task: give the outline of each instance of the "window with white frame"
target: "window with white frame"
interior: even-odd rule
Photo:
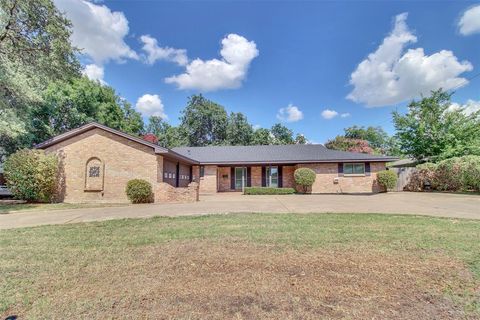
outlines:
[[[266,186],[269,187],[278,187],[278,167],[276,166],[269,166],[267,167],[266,168]]]
[[[344,163],[343,166],[343,171],[344,175],[364,175],[365,173],[365,164],[363,163]]]

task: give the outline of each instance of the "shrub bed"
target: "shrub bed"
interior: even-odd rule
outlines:
[[[387,190],[387,191],[392,189],[396,187],[397,181],[397,176],[395,172],[390,170],[382,170],[384,171],[379,171],[377,174],[377,179],[379,184]]]
[[[457,191],[462,189],[461,168],[462,170],[462,158],[451,158],[439,162],[437,166],[435,171],[433,184],[435,188],[440,191]]]
[[[432,163],[424,163],[426,164],[417,165],[416,167],[417,171],[413,172],[410,176],[407,184],[404,188],[404,190],[409,191],[414,191],[418,192],[420,191],[424,191],[425,184],[430,184],[434,189],[435,174],[436,168],[436,164]]]
[[[135,179],[128,181],[126,188],[126,193],[129,200],[133,203],[148,203],[153,202],[153,196],[152,187],[150,183],[142,179]]]
[[[57,188],[59,165],[58,157],[54,154],[47,154],[42,150],[32,150],[24,149],[16,152],[8,157],[4,165],[4,173],[7,185],[15,198],[32,202],[49,202],[53,201]]]
[[[277,195],[292,194],[296,191],[292,188],[284,188],[264,187],[246,187],[244,190],[244,194],[249,195]]]
[[[447,159],[442,161],[437,164],[427,163],[417,166],[417,171],[411,175],[408,183],[404,189],[408,191],[424,191],[426,183],[430,185],[432,190],[447,191],[480,191],[480,156],[464,156]]]

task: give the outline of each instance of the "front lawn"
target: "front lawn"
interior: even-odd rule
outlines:
[[[21,318],[129,318],[201,319],[205,318],[266,319],[316,319],[320,318],[341,319],[427,319],[478,318],[480,314],[480,221],[407,216],[365,214],[231,214],[195,217],[136,219],[6,230],[0,231],[0,318],[15,314]]]

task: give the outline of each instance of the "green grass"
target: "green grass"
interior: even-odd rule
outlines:
[[[296,189],[292,188],[285,188],[265,187],[245,187],[244,190],[244,194],[247,195],[281,195],[294,194]]]
[[[91,208],[96,207],[114,206],[118,206],[121,204],[80,204],[58,203],[21,203],[19,204],[0,204],[0,214],[7,214],[12,212],[23,211],[44,211],[64,209]]]
[[[0,312],[5,311],[15,301],[23,301],[27,304],[31,301],[37,299],[37,292],[31,288],[38,276],[50,273],[63,274],[73,265],[79,266],[93,264],[97,261],[120,260],[124,251],[142,247],[153,246],[174,241],[205,240],[222,242],[226,239],[237,239],[263,245],[272,245],[279,248],[288,248],[296,250],[322,248],[355,250],[359,248],[371,249],[392,254],[399,252],[413,252],[420,256],[430,254],[442,254],[461,261],[469,268],[476,278],[480,280],[480,221],[461,219],[434,218],[421,216],[366,214],[230,214],[193,217],[134,219],[128,219],[100,222],[4,230],[0,231],[0,254],[2,260],[0,270]]]

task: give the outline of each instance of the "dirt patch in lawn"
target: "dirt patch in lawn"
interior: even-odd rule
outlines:
[[[121,258],[112,257],[88,264],[84,262],[72,265],[68,270],[42,276],[35,285],[41,294],[29,304],[13,306],[7,312],[27,318],[105,318],[206,319],[317,319],[322,318],[341,319],[451,319],[476,317],[465,313],[464,297],[475,293],[475,280],[463,264],[441,254],[385,253],[371,250],[319,249],[281,249],[274,246],[256,245],[243,241],[228,240],[220,242],[206,241],[173,241],[166,244],[126,249]]]

